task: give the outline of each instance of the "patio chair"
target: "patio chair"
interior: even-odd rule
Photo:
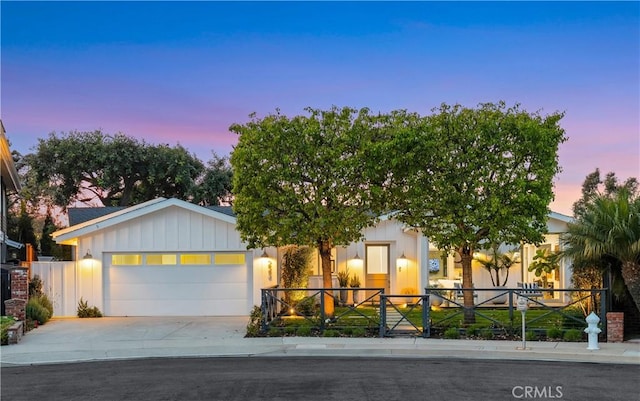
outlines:
[[[455,282],[454,285],[455,290],[455,294],[454,294],[456,299],[464,299],[464,292],[462,288],[462,284],[457,282]],[[476,291],[473,292],[473,297],[477,299],[478,295]]]
[[[520,294],[529,298],[535,298],[540,297],[542,296],[542,292],[540,290],[538,283],[533,282],[531,283],[527,283],[519,282],[518,281],[517,286],[523,290],[520,291]]]

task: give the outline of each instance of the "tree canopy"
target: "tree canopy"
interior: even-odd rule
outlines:
[[[300,115],[290,118],[277,112],[262,118],[253,117],[247,124],[233,124],[229,129],[239,135],[238,143],[232,154],[234,206],[237,217],[237,228],[250,247],[293,245],[310,245],[318,248],[322,262],[324,288],[331,288],[330,250],[336,245],[346,245],[361,238],[363,229],[374,224],[381,213],[388,208],[382,189],[388,171],[378,166],[371,153],[375,142],[388,135],[387,130],[393,125],[384,115],[372,116],[367,109],[335,108],[325,111],[307,108],[308,115]],[[333,302],[326,302],[328,314],[333,313]]]
[[[24,156],[22,164],[27,164],[25,191],[29,193],[29,198],[43,196],[53,204],[64,208],[75,201],[89,203],[96,199],[106,206],[128,206],[158,197],[174,197],[187,200],[195,199],[204,204],[218,204],[219,200],[228,196],[229,168],[212,162],[206,168],[201,161],[181,146],[153,145],[122,134],[109,135],[98,130],[90,132],[51,133],[46,139],[40,138],[35,153]],[[227,180],[221,184],[222,190],[216,187],[216,179]],[[220,173],[215,169],[225,167],[224,172]]]
[[[401,207],[396,217],[409,225],[420,228],[440,249],[457,252],[461,259],[463,271],[463,287],[471,288],[473,284],[471,266],[473,251],[494,243],[517,244],[524,242],[537,244],[543,240],[549,211],[548,206],[553,197],[553,178],[560,171],[557,152],[560,143],[565,141],[564,131],[559,125],[563,113],[553,113],[546,116],[521,110],[519,106],[508,107],[502,102],[482,104],[476,109],[444,104],[431,115],[426,117],[420,129],[402,131],[402,142],[410,144],[411,154],[407,157],[405,170],[395,172],[405,176],[397,195]],[[471,290],[464,292],[464,306],[473,306],[473,295]],[[472,313],[466,319],[473,320]]]

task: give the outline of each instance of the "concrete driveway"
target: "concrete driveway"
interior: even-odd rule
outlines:
[[[237,317],[108,317],[92,319],[64,318],[54,318],[42,326],[27,333],[18,344],[2,347],[1,361],[3,365],[12,364],[59,362],[85,360],[130,358],[160,356],[236,355],[252,351],[243,340],[248,316]]]

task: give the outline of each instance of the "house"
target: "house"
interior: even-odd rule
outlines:
[[[8,203],[8,195],[11,193],[16,193],[20,191],[21,187],[17,171],[15,167],[2,121],[0,119],[0,263],[5,264],[11,258],[9,252],[10,248],[18,249],[23,247],[24,245],[16,241],[10,239],[7,234],[8,230],[8,225],[7,220],[9,204]]]
[[[281,249],[248,249],[235,227],[236,221],[230,207],[203,207],[180,200],[159,198],[128,208],[86,208],[69,210],[70,227],[53,233],[55,242],[74,246],[75,261],[59,263],[33,262],[32,271],[41,276],[47,287],[57,316],[75,315],[77,303],[81,298],[96,306],[107,316],[160,316],[199,315],[203,316],[248,315],[252,307],[261,303],[261,289],[279,284]],[[444,255],[429,242],[428,238],[388,216],[383,216],[377,225],[364,230],[364,241],[332,249],[332,268],[334,273],[345,270],[360,277],[363,287],[384,288],[386,294],[419,294],[434,280],[454,281],[461,276],[461,269],[454,256]],[[524,245],[522,265],[513,269],[509,284],[514,287],[517,281],[534,281],[527,268],[535,253],[535,246]],[[555,249],[559,244],[559,233],[566,229],[567,216],[552,214],[549,220],[549,234],[545,245]],[[310,288],[322,287],[320,260],[316,253],[311,266]],[[485,286],[490,277],[478,266],[474,266],[474,279],[478,288]],[[568,266],[563,269],[552,282],[558,287],[567,286]]]

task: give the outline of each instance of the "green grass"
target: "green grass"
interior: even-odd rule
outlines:
[[[461,308],[439,308],[430,311],[431,327],[433,333],[443,332],[452,327],[461,328],[468,336],[486,338],[491,338],[494,333],[518,332],[521,325],[521,312],[514,309],[510,320],[508,308],[476,308],[476,322],[471,326],[467,327],[464,323],[464,316]],[[359,305],[356,310],[346,307],[336,307],[333,321],[324,322],[324,330],[336,330],[345,335],[355,335],[357,329],[358,333],[379,327],[380,319],[378,308],[370,305]],[[538,308],[530,308],[526,313],[527,330],[533,330],[544,333],[551,329],[558,328],[563,331],[574,329],[582,329],[585,324],[581,310],[569,308],[561,310],[566,315],[576,317],[577,321],[548,309]],[[279,330],[281,334],[286,334],[290,335],[301,328],[307,328],[317,330],[321,327],[320,316],[282,316],[271,323],[271,330]],[[418,327],[422,327],[422,308],[418,306],[413,308],[397,308],[401,313],[407,315],[409,321]],[[273,331],[269,335],[276,335]]]

